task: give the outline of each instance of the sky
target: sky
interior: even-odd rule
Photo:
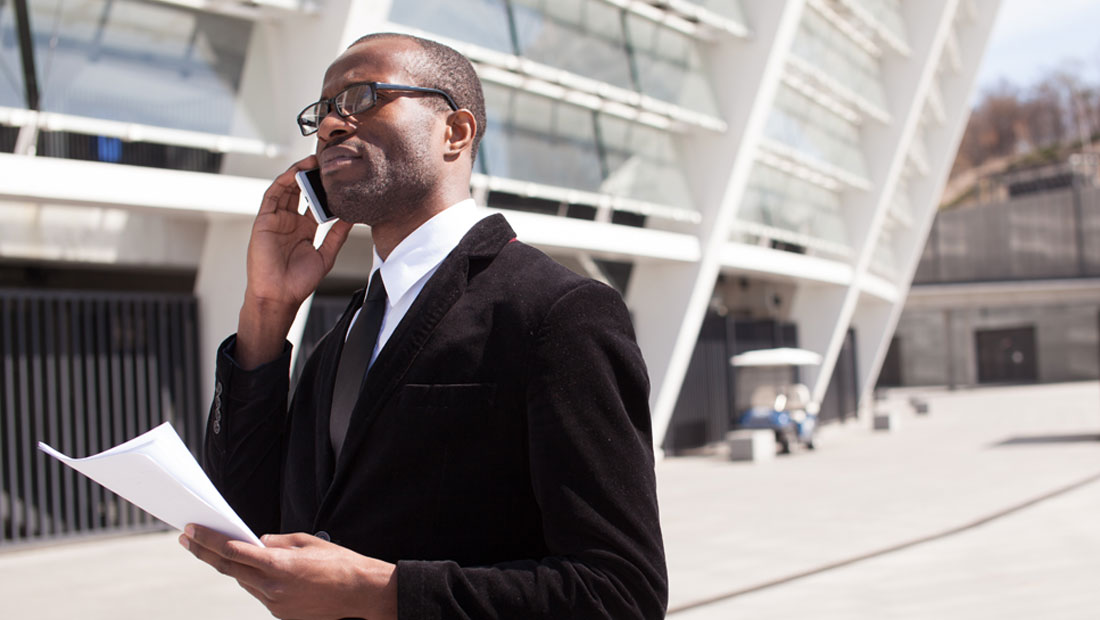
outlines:
[[[1098,80],[1100,72],[1100,0],[1003,0],[978,79],[979,92],[995,84],[1003,77],[1023,88],[1036,82],[1045,70],[1060,67],[1066,59],[1080,59],[1082,75],[1090,80]]]

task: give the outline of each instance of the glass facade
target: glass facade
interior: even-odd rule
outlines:
[[[688,36],[601,0],[437,0],[425,2],[395,2],[389,21],[497,51],[512,54],[584,77],[636,92],[701,113],[715,115],[717,109],[708,79],[699,42]]]
[[[870,14],[881,26],[899,39],[904,43],[908,42],[905,24],[901,11],[900,0],[851,0]]]
[[[515,53],[509,15],[510,8],[505,0],[419,0],[414,2],[406,0],[393,2],[389,18],[391,22],[410,26],[451,39],[469,42],[484,48],[508,54]]]
[[[485,89],[488,122],[479,159],[482,172],[495,176],[587,191],[598,191],[601,180],[601,166],[591,111],[533,94],[485,83]]]
[[[228,135],[234,115],[236,97],[252,26],[248,21],[163,4],[128,0],[82,0],[65,2],[63,8],[60,0],[39,0],[30,4],[36,64],[43,111]]]
[[[716,103],[708,81],[701,53],[695,41],[683,34],[660,26],[644,18],[628,13],[624,16],[632,52],[631,59],[634,64],[640,90],[643,94],[705,114],[718,116]]]
[[[816,11],[808,8],[803,14],[799,32],[793,43],[792,53],[829,76],[856,95],[867,100],[871,104],[884,110],[887,106],[877,59]]]
[[[647,126],[633,123],[608,115],[598,115],[597,122],[604,161],[604,180],[601,186],[603,192],[638,200],[694,210],[694,204],[688,184],[678,164],[678,148],[670,135]]]
[[[807,96],[786,85],[781,85],[765,130],[768,137],[793,148],[810,158],[835,166],[863,178],[868,177],[858,127],[834,113]]]
[[[750,177],[743,202],[738,212],[738,219],[780,229],[845,246],[849,245],[848,235],[841,211],[841,202],[838,194],[763,164],[756,164]]]
[[[658,130],[545,97],[485,82],[488,123],[478,162],[480,172],[493,176],[554,186],[609,194],[647,202],[691,209],[691,202],[686,183],[676,163],[675,146],[670,136]]]
[[[437,1],[395,3],[389,17],[392,22],[524,58],[586,78],[706,114],[717,115],[717,107],[707,79],[698,41],[602,0],[441,0]],[[485,90],[488,120],[477,171],[491,176],[604,194],[681,209],[694,209],[693,201],[677,161],[675,139],[664,131],[578,106],[486,81]],[[735,9],[727,17],[740,18],[740,8],[729,2]]]
[[[743,12],[741,8],[739,0],[687,0],[689,3],[698,5],[718,15],[738,22],[742,24],[746,23]]]
[[[15,19],[13,6],[9,3],[0,1],[0,106],[7,107],[26,107],[22,66],[15,26]]]
[[[543,64],[626,89],[634,89],[623,27],[622,10],[598,0],[514,0],[512,4],[518,48],[517,54]]]

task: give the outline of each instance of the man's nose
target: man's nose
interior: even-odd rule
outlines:
[[[318,138],[322,141],[328,141],[333,138],[352,132],[355,126],[353,122],[348,118],[343,117],[334,110],[332,110],[320,120],[318,128]]]

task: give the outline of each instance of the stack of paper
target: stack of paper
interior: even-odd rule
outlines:
[[[195,460],[170,423],[167,422],[131,440],[98,454],[78,459],[68,457],[42,442],[38,442],[39,449],[54,457],[172,526],[181,530],[189,523],[199,524],[220,532],[234,539],[247,541],[262,546],[261,542],[223,498]]]

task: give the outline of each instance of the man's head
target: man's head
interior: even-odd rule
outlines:
[[[449,94],[459,108],[469,110],[474,116],[477,125],[475,138],[471,146],[471,166],[476,157],[487,123],[484,96],[481,82],[471,62],[463,55],[452,48],[428,39],[397,33],[373,33],[360,38],[348,48],[367,42],[391,38],[402,39],[417,43],[421,52],[413,56],[406,68],[415,81],[413,85],[441,90]],[[446,101],[437,98],[436,105],[442,111],[449,109]]]
[[[342,219],[374,226],[392,222],[418,224],[443,208],[468,196],[469,177],[478,145],[485,128],[484,100],[480,83],[469,61],[453,50],[437,43],[406,35],[386,33],[369,35],[354,42],[325,72],[321,101],[331,100],[357,84],[381,83],[420,88],[415,90],[380,87],[356,88],[353,92],[374,95],[374,105],[357,113],[347,114],[348,109],[331,110],[325,105],[316,119],[317,151],[324,184],[334,213]]]

